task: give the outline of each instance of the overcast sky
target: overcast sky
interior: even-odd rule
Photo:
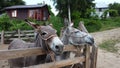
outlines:
[[[47,4],[50,5],[51,5],[52,9],[52,10],[56,15],[57,13],[57,12],[54,7],[53,4],[53,2],[51,0],[22,0],[25,1],[27,5],[36,5],[38,3],[43,3],[43,1]],[[110,3],[114,3],[115,2],[120,3],[120,0],[95,0],[94,3],[96,3],[97,8],[98,7],[105,7]]]

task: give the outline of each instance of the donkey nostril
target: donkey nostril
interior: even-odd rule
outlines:
[[[56,49],[59,49],[59,46],[55,46]]]

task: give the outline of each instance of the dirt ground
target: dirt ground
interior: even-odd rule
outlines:
[[[102,51],[99,47],[98,54],[97,68],[120,68],[120,43],[119,43],[115,45],[119,48],[118,53],[113,53],[103,50]],[[115,39],[120,39],[120,28],[116,28],[118,29],[114,29],[105,31],[92,33],[92,34],[94,37],[97,45],[101,43],[106,40]],[[0,63],[0,68],[9,68],[9,65],[7,60],[1,60]],[[5,45],[0,45],[0,50],[3,50],[7,48],[9,46]]]
[[[120,43],[117,43],[115,46],[119,48],[119,49],[117,53],[113,53],[103,50],[102,51],[99,47],[98,51],[98,55],[97,68],[120,68]],[[116,28],[118,29],[114,29],[100,32],[92,33],[92,34],[94,37],[97,45],[102,43],[104,41],[109,40],[113,40],[120,39],[120,28]]]
[[[10,68],[7,60],[0,60],[0,68]],[[8,45],[0,45],[0,50],[6,50],[8,47]]]

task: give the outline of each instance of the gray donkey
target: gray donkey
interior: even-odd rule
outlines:
[[[49,26],[40,26],[32,22],[29,22],[27,19],[26,21],[27,23],[35,29],[37,30],[36,38],[35,39],[35,43],[28,43],[20,39],[16,39],[11,42],[9,47],[8,48],[9,50],[14,49],[23,49],[27,48],[40,47],[47,51],[50,50],[56,54],[54,55],[58,55],[62,53],[63,49],[63,44],[56,34],[56,30],[52,28],[52,27],[48,25]],[[46,58],[47,54],[44,55],[34,56],[29,57],[19,58],[9,60],[10,66],[12,68],[19,68],[28,66],[35,65],[40,63],[44,63],[46,62]]]
[[[82,31],[71,26],[73,26],[73,23],[70,23],[65,29],[63,32],[61,39],[61,41],[62,41],[64,45],[66,45],[70,44],[76,46],[80,46],[81,44],[84,45],[89,44],[87,45],[92,45],[96,47],[94,44],[94,38],[88,33]],[[71,52],[63,52],[63,53],[60,58],[62,58],[60,60],[71,58],[70,57]],[[69,66],[68,68],[70,68]],[[76,67],[75,66],[75,68],[76,68]]]

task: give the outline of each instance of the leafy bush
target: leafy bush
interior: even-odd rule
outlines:
[[[0,18],[0,30],[9,30],[9,29],[12,25],[10,22],[10,20],[8,16],[6,15],[8,14],[2,14]]]
[[[96,20],[92,19],[78,19],[80,20],[75,20],[74,23],[75,21],[74,26],[77,28],[80,21],[84,21],[84,24],[88,31],[90,32],[94,32],[100,30],[102,26],[100,22],[101,21],[94,19]]]
[[[8,15],[6,13],[4,14],[0,17],[0,26],[1,24],[0,30],[10,31],[11,30],[15,30],[19,29],[24,30],[33,29],[31,27],[26,24],[23,20],[14,19],[10,19]]]
[[[102,26],[100,22],[96,20],[90,20],[89,22],[85,23],[86,27],[87,28],[89,32],[93,32],[98,31],[100,30]]]
[[[61,27],[63,27],[63,22],[62,18],[55,16],[51,16],[49,22],[53,24],[53,29],[54,27],[57,31],[58,36],[59,35],[61,30]]]
[[[116,10],[111,9],[110,11],[109,9],[109,13],[111,17],[115,17],[118,16],[118,11]]]
[[[80,13],[79,11],[73,11],[72,16],[71,14],[72,18],[73,19],[79,19],[81,14]]]

